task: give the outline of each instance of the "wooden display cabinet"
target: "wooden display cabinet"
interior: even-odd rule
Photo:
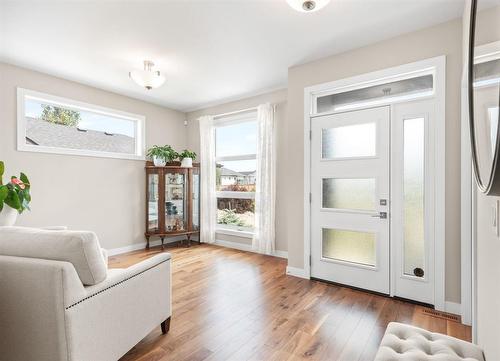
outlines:
[[[146,250],[150,244],[150,237],[159,237],[163,246],[165,238],[170,237],[185,235],[189,247],[192,235],[199,235],[200,223],[200,173],[199,164],[195,163],[192,168],[182,168],[179,163],[170,163],[163,167],[155,167],[152,162],[147,162],[145,169],[146,173],[146,228],[145,235],[147,243]]]

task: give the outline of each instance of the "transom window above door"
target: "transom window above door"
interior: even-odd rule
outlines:
[[[377,106],[433,96],[435,93],[435,70],[431,68],[400,75],[378,79],[348,87],[343,87],[325,92],[320,92],[316,94],[313,104],[312,114],[320,114],[352,110],[373,106]]]
[[[243,236],[249,236],[253,234],[255,215],[256,160],[257,144],[257,129],[256,112],[251,112],[233,117],[223,118],[216,123],[216,140],[215,144],[216,156],[216,183],[217,211],[217,230]]]

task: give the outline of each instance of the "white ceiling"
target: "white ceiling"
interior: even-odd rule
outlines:
[[[0,1],[0,60],[22,66],[184,111],[190,110],[286,86],[289,67],[460,17],[463,10],[463,0],[333,0],[324,10],[308,14],[296,12],[287,5],[286,0],[259,0],[95,1]],[[163,87],[150,91],[140,88],[128,78],[128,72],[135,68],[142,68],[143,59],[152,59],[168,79]]]

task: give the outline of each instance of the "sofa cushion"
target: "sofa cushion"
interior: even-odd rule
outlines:
[[[374,361],[480,361],[484,361],[483,351],[476,345],[450,336],[437,333],[430,332],[426,330],[405,324],[394,322],[390,322],[387,328]]]
[[[66,261],[72,263],[81,281],[85,285],[95,285],[105,280],[107,273],[107,269],[98,239],[95,233],[87,231],[47,230],[34,228],[22,227],[0,227],[0,254],[10,256],[27,257],[61,261]]]

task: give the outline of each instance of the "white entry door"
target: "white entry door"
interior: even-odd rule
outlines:
[[[390,225],[389,221],[390,137],[390,110],[389,106],[368,109],[311,118],[312,139],[311,144],[311,276],[316,278],[388,294],[390,293],[389,236]]]

